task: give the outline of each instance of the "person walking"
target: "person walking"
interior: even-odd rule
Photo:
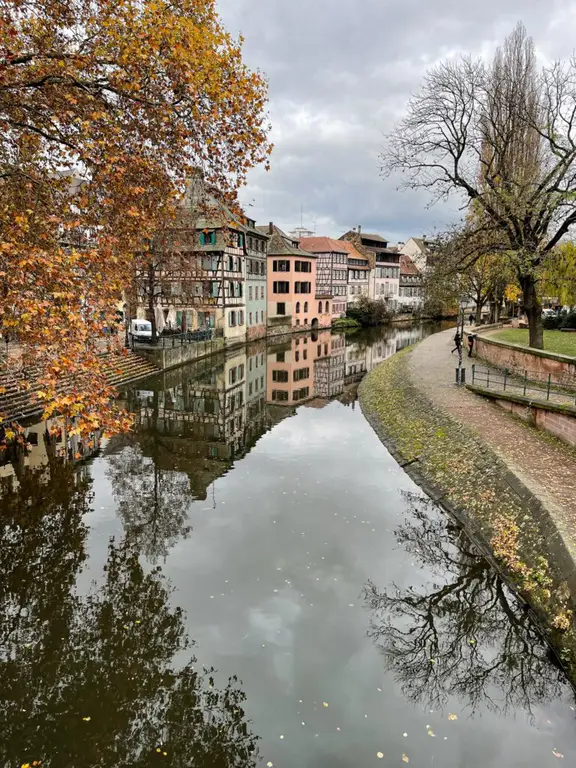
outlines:
[[[472,356],[475,339],[475,335],[473,334],[469,334],[468,337],[468,357],[471,358]]]
[[[475,324],[475,319],[473,314],[470,314],[469,317],[469,322],[470,326],[474,326]]]
[[[452,350],[452,354],[456,351],[458,351],[460,355],[461,351],[462,341],[459,331],[456,331],[454,338],[454,342],[455,346]]]

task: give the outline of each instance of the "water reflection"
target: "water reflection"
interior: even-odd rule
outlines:
[[[502,714],[511,709],[522,708],[532,715],[536,706],[545,704],[560,696],[565,680],[559,669],[554,666],[554,658],[526,611],[484,559],[480,557],[464,533],[438,514],[430,501],[423,497],[405,494],[412,519],[395,530],[396,540],[427,576],[424,587],[381,589],[370,581],[364,589],[364,598],[371,615],[369,634],[383,653],[387,669],[393,673],[406,698],[433,710],[442,709],[451,697],[459,695],[473,714],[481,705]]]
[[[70,765],[149,766],[155,758],[169,757],[178,765],[253,767],[257,761],[256,738],[249,730],[243,710],[244,695],[234,677],[221,690],[215,686],[213,670],[197,671],[194,657],[182,665],[176,664],[190,646],[181,610],[170,605],[170,586],[158,569],[143,571],[134,541],[111,542],[100,583],[83,596],[74,587],[83,563],[92,492],[90,480],[85,471],[75,471],[71,464],[56,462],[48,469],[24,468],[17,485],[4,479],[0,488],[3,519],[0,534],[0,670],[3,685],[0,694],[0,764],[7,767],[40,761],[45,768]]]

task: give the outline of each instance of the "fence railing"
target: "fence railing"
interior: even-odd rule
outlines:
[[[524,375],[512,374],[507,371],[499,371],[472,365],[472,384],[487,389],[518,394],[533,399],[543,400],[560,404],[565,404],[576,406],[576,380],[573,386],[567,385],[566,379],[555,379],[550,373],[545,381],[530,379],[529,371],[525,371]]]
[[[161,348],[172,348],[193,343],[208,342],[223,337],[223,329],[198,329],[200,330],[188,331],[181,333],[159,336],[155,343],[148,341],[138,341],[134,339],[128,339],[132,348],[148,348],[152,347]]]

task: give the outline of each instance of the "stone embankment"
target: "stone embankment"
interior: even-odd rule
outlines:
[[[576,592],[576,450],[541,432],[499,408],[493,403],[454,383],[457,360],[451,353],[453,330],[431,336],[412,349],[390,358],[369,374],[360,386],[360,400],[363,411],[380,437],[404,468],[428,494],[452,514],[547,627],[552,643],[572,677],[576,680],[576,624],[573,614]]]
[[[43,404],[39,402],[36,394],[42,387],[40,382],[36,380],[33,374],[25,381],[15,375],[2,371],[0,375],[0,423],[16,420],[20,421],[39,415],[43,409]],[[112,355],[108,353],[102,354],[102,374],[110,385],[117,387],[123,384],[145,378],[159,372],[158,368],[151,362],[131,352],[127,352],[121,356]],[[62,388],[66,389],[66,382],[65,377],[62,382]]]

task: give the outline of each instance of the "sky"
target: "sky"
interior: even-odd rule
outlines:
[[[489,58],[520,19],[536,42],[538,54],[545,60],[571,57],[576,43],[576,0],[484,0],[475,3],[464,0],[218,0],[218,8],[228,30],[245,37],[244,58],[249,67],[265,72],[269,83],[269,110],[275,147],[268,174],[262,167],[252,171],[240,198],[248,214],[259,223],[273,221],[288,232],[302,223],[320,235],[337,237],[359,224],[365,232],[379,232],[392,244],[415,236],[430,235],[462,217],[458,199],[430,207],[426,192],[397,190],[401,178],[381,179],[379,154],[394,123],[402,116],[411,94],[416,92],[426,70],[437,62],[464,53]]]

